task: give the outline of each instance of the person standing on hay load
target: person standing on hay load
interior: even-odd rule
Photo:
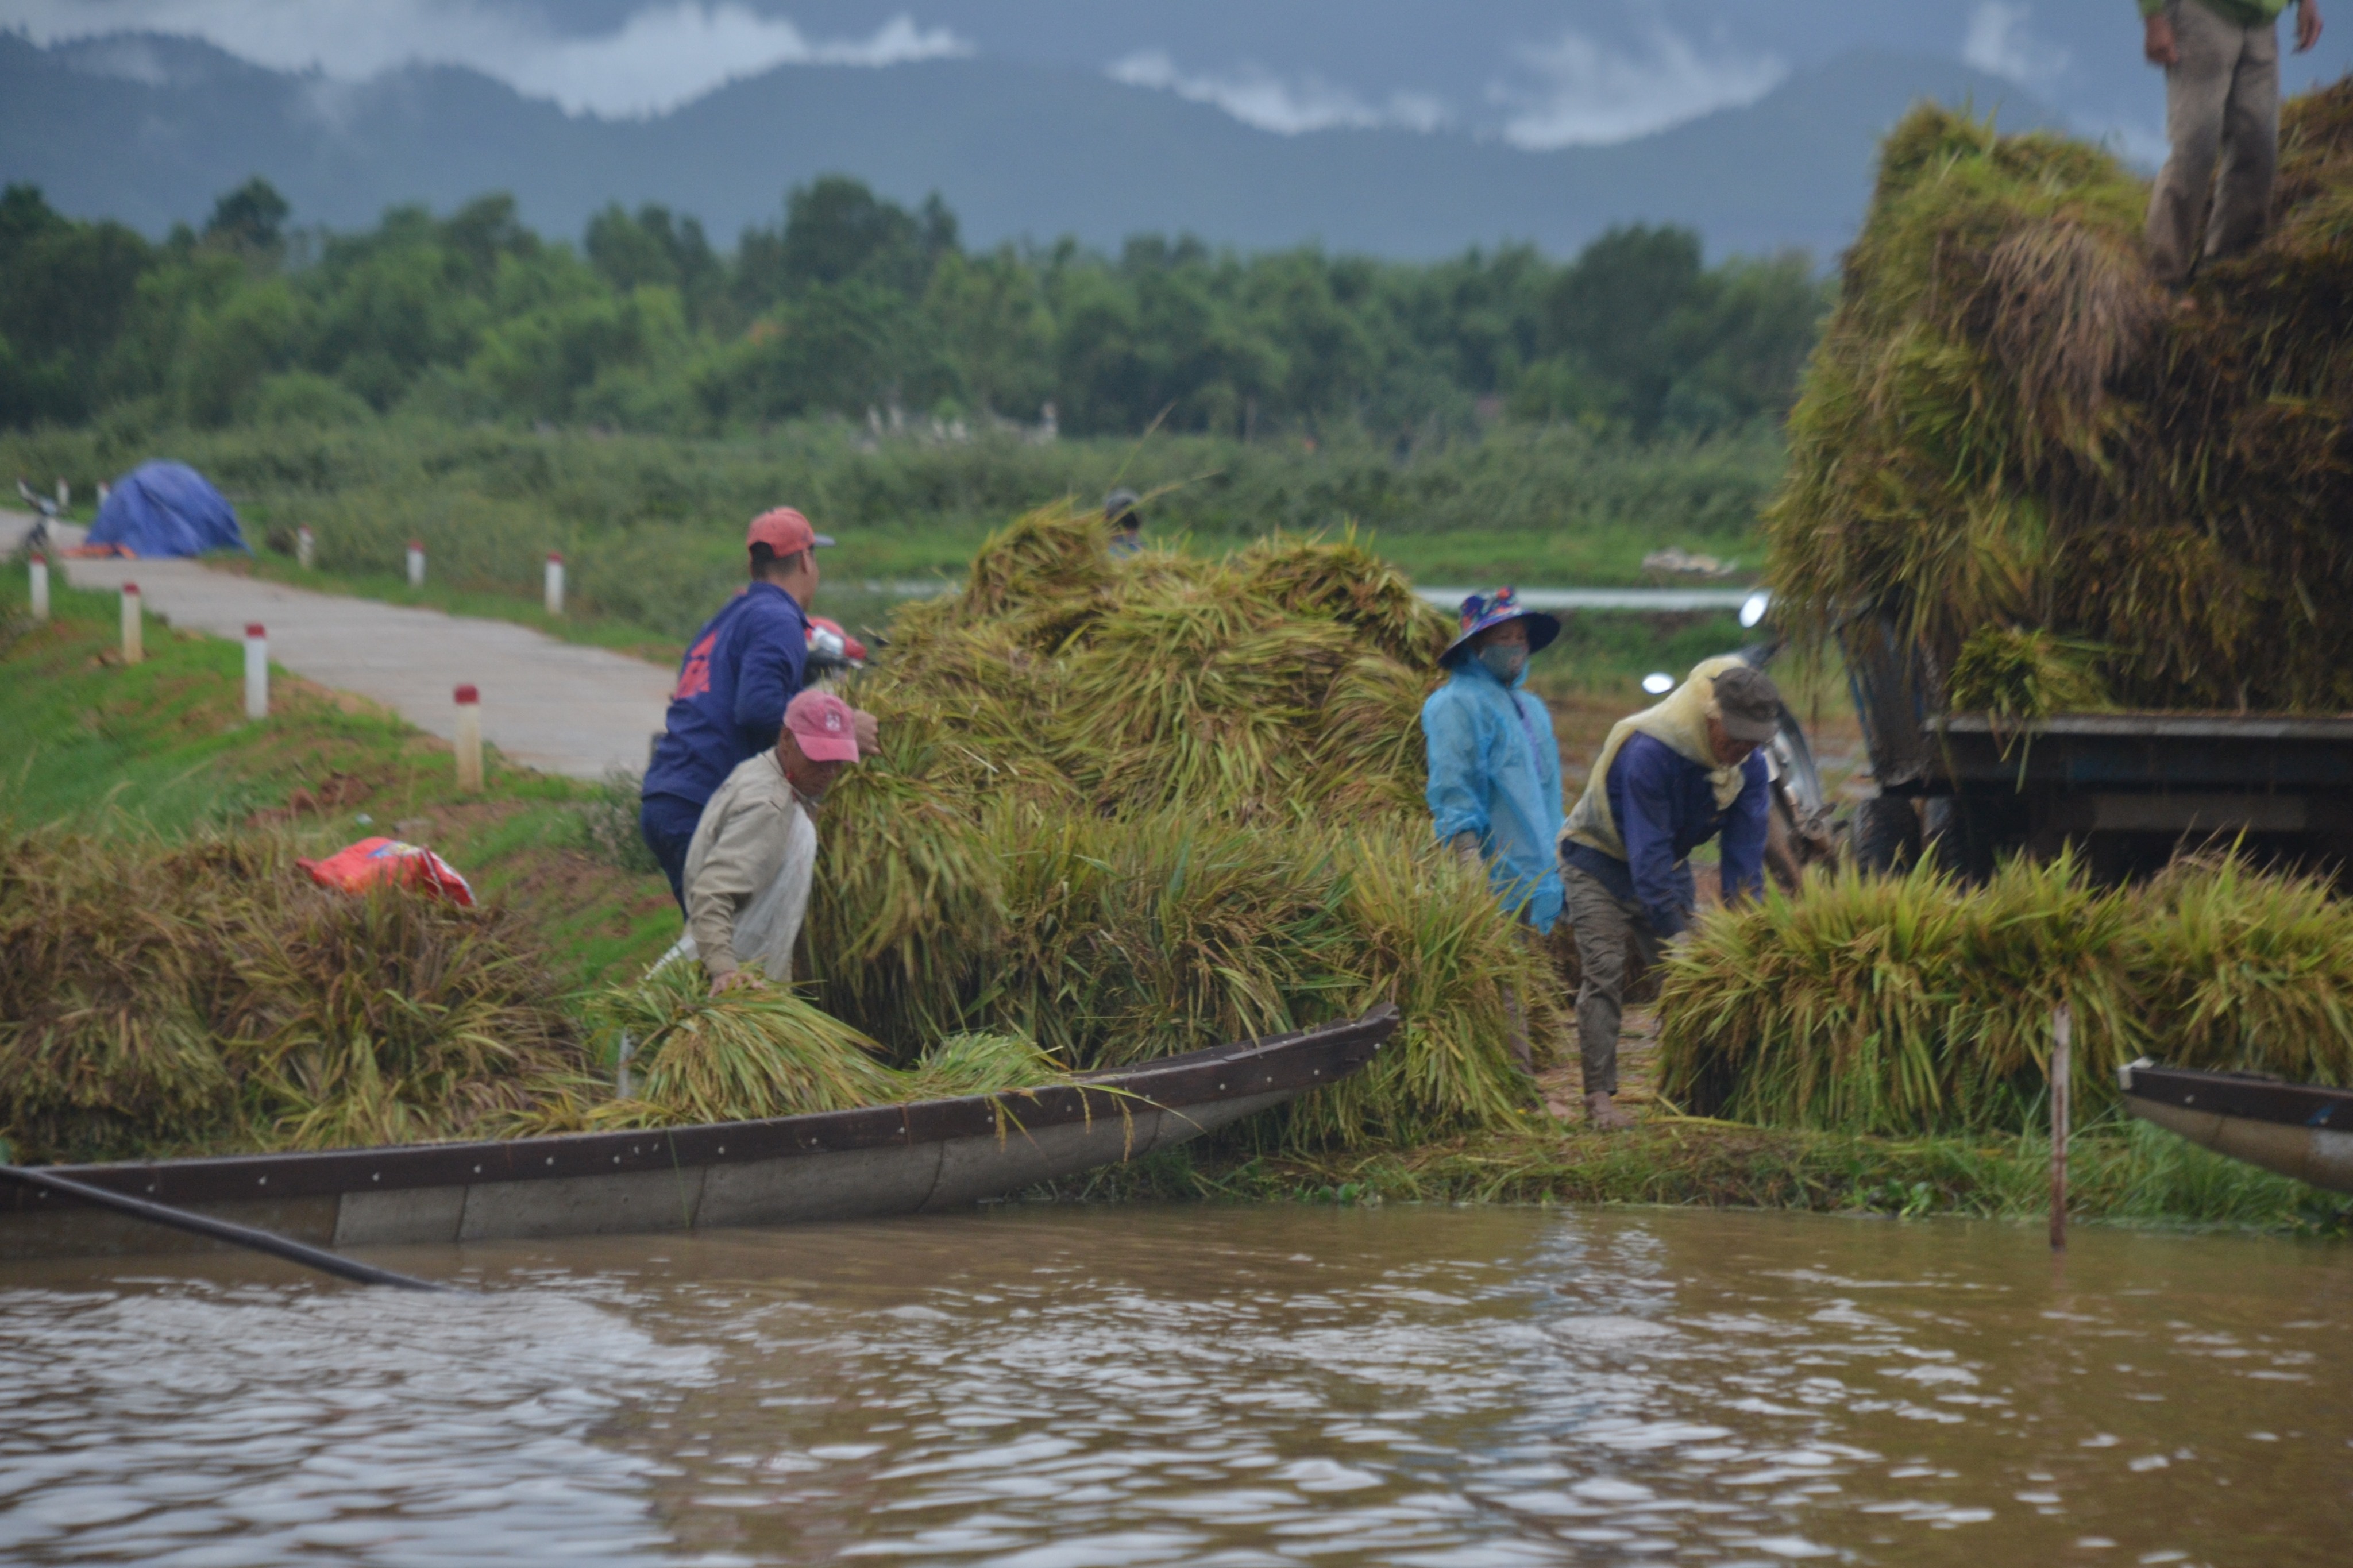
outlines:
[[[1617,1106],[1617,1050],[1625,984],[1632,956],[1655,964],[1662,944],[1683,935],[1697,900],[1688,856],[1710,838],[1720,838],[1722,896],[1727,905],[1761,893],[1769,809],[1769,771],[1758,750],[1779,728],[1780,696],[1770,679],[1732,654],[1704,660],[1663,700],[1613,725],[1560,840],[1560,858],[1567,905],[1583,973],[1576,1010],[1588,1121],[1604,1130],[1631,1125]]]
[[[1561,623],[1551,615],[1524,609],[1508,585],[1489,595],[1472,595],[1461,604],[1459,635],[1440,656],[1449,678],[1424,703],[1420,716],[1428,756],[1427,798],[1438,838],[1465,858],[1484,861],[1494,894],[1535,933],[1550,933],[1564,906],[1562,883],[1553,848],[1563,820],[1559,755],[1545,703],[1523,691],[1528,658],[1557,638]],[[1524,1069],[1531,1065],[1524,1025],[1518,1025],[1510,1045]]]
[[[686,860],[706,804],[737,768],[777,745],[786,710],[804,685],[810,625],[807,612],[820,580],[814,550],[834,544],[833,539],[816,532],[800,511],[786,506],[755,516],[746,532],[750,583],[701,629],[683,659],[660,736],[641,787],[640,831],[684,908]],[[870,751],[877,742],[875,720],[858,713],[858,737]]]
[[[757,963],[771,980],[790,980],[793,951],[807,909],[818,850],[816,819],[822,798],[843,769],[860,759],[857,712],[830,692],[807,689],[787,705],[775,746],[736,767],[704,808],[685,859],[688,937],[710,977],[713,994],[754,979],[744,964]]]
[[[2198,257],[2201,222],[2204,257],[2215,259],[2247,249],[2262,238],[2268,223],[2280,118],[2277,20],[2287,0],[2137,0],[2145,23],[2144,57],[2166,70],[2168,156],[2152,191],[2146,226],[2152,268],[2161,281],[2177,291],[2187,286]],[[2322,32],[2316,0],[2296,0],[2296,50],[2309,51]]]
[[[1140,510],[1141,498],[1132,489],[1114,489],[1105,496],[1103,506],[1105,519],[1111,529],[1110,553],[1114,560],[1129,559],[1141,552],[1144,547],[1142,537],[1143,521]]]

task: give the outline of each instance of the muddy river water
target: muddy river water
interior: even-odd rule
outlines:
[[[1005,1565],[1855,1562],[1915,1564],[2341,1563],[2353,1560],[2353,1247],[2084,1229],[2056,1265],[2036,1227],[1668,1210],[1016,1209],[858,1226],[375,1253],[381,1262],[484,1286],[482,1295],[427,1297],[310,1281],[263,1259],[179,1256],[0,1271],[0,1562],[169,1563],[546,1562],[986,1563]]]

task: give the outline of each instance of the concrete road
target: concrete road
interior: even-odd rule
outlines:
[[[673,672],[621,654],[561,642],[520,626],[309,591],[210,570],[193,561],[52,559],[76,588],[118,590],[125,581],[137,582],[149,610],[174,626],[240,640],[248,622],[266,626],[272,663],[314,682],[366,696],[431,734],[454,739],[456,686],[471,683],[480,689],[483,736],[512,762],[543,772],[594,778],[617,766],[639,774],[648,762],[649,738],[660,730]],[[0,512],[0,555],[13,552],[37,519],[20,512]],[[61,524],[56,531],[61,546],[79,543],[83,531]]]

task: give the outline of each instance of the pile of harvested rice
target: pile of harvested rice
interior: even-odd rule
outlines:
[[[1407,1024],[1367,1074],[1293,1108],[1284,1134],[1293,1141],[1408,1141],[1512,1120],[1528,1089],[1505,1053],[1514,995],[1540,1049],[1558,1037],[1554,982],[1475,872],[1438,853],[1428,830],[1418,713],[1450,629],[1398,574],[1354,542],[1266,541],[1217,562],[1160,551],[1114,562],[1100,514],[1055,506],[1021,518],[982,547],[963,593],[898,611],[883,664],[860,678],[850,697],[882,721],[881,752],[845,775],[824,807],[825,860],[807,928],[810,971],[825,1007],[909,1061],[929,1042],[967,1031],[1011,1032],[1075,1069],[1124,1063],[1350,1016],[1386,999],[1399,1003]]]
[[[1812,359],[1790,424],[1791,473],[1767,517],[1771,579],[1789,624],[1820,638],[1851,616],[1883,616],[1927,655],[1934,696],[1962,709],[2007,700],[2022,718],[2066,706],[2338,710],[2353,706],[2353,78],[2290,100],[2284,110],[2274,233],[2252,253],[2202,268],[2183,310],[2151,279],[2139,237],[2147,188],[2105,152],[2048,132],[2003,137],[1965,114],[1920,107],[1888,137],[1868,220],[1846,259],[1838,308]],[[1989,629],[2014,638],[2006,647],[1979,641]]]
[[[1667,966],[1662,1005],[1661,1093],[1686,1109],[1767,1125],[1898,1135],[2023,1130],[2036,1124],[2046,1091],[2052,1010],[2065,1000],[2076,1015],[2075,1096],[2089,1108],[2115,1103],[2115,1068],[2143,1055],[2196,1069],[2265,1071],[2302,1083],[2353,1084],[2353,910],[2321,880],[2259,871],[2234,858],[2186,858],[2142,887],[2096,889],[2064,858],[2046,864],[2012,861],[1982,886],[1964,888],[1929,867],[1902,878],[1816,874],[1796,898],[1772,890],[1763,903],[1714,915]]]
[[[586,1068],[553,983],[511,916],[392,889],[357,898],[316,888],[279,841],[211,837],[171,847],[124,830],[103,837],[0,835],[0,1133],[27,1161],[84,1161],[244,1150],[309,1149],[502,1133],[532,1108],[535,1085],[575,1079]]]

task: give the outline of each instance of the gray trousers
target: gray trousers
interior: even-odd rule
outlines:
[[[1597,879],[1576,865],[1562,864],[1567,912],[1570,919],[1582,972],[1582,982],[1575,1005],[1585,1093],[1618,1093],[1617,1053],[1630,955],[1639,954],[1646,966],[1658,963],[1662,940],[1639,904],[1619,900]]]
[[[2201,226],[2204,255],[2215,258],[2246,249],[2261,238],[2266,227],[2277,155],[2280,92],[2277,24],[2246,26],[2226,20],[2195,0],[2175,0],[2166,8],[2178,41],[2179,61],[2167,68],[2167,132],[2171,151],[2154,187],[2146,223],[2152,268],[2159,279],[2176,286],[2187,280],[2199,254]]]

